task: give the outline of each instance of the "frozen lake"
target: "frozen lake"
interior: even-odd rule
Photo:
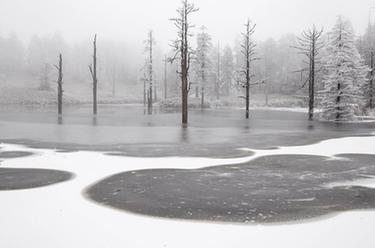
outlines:
[[[0,247],[19,247],[29,246],[42,248],[57,247],[176,247],[247,247],[251,244],[257,247],[331,247],[373,247],[375,243],[372,235],[375,218],[374,162],[375,150],[374,123],[343,124],[308,122],[304,113],[270,110],[252,110],[252,120],[245,121],[241,109],[222,109],[190,112],[191,122],[189,128],[180,128],[179,113],[158,114],[151,116],[143,115],[143,108],[136,106],[105,106],[94,121],[90,114],[91,107],[68,109],[62,120],[57,118],[53,109],[4,109],[0,111],[0,198],[2,202],[0,209]]]
[[[0,138],[9,143],[25,144],[42,148],[55,148],[63,150],[92,150],[109,151],[118,155],[157,157],[174,156],[228,157],[250,155],[237,149],[240,148],[268,149],[280,146],[290,146],[310,144],[326,139],[350,136],[369,135],[375,128],[375,123],[351,124],[343,124],[312,122],[307,121],[306,113],[284,111],[266,110],[251,110],[251,120],[244,119],[244,111],[240,109],[234,109],[196,110],[190,111],[190,121],[188,129],[180,127],[180,113],[160,113],[152,116],[144,114],[144,108],[140,106],[119,105],[121,106],[101,106],[98,117],[91,116],[91,106],[73,107],[67,108],[62,118],[57,117],[55,109],[43,109],[7,108],[3,107],[0,111]]]

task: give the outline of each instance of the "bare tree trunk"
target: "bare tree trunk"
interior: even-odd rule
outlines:
[[[341,117],[340,108],[341,107],[337,107],[336,110],[337,111],[336,114],[336,121],[339,121]],[[336,105],[338,105],[341,101],[341,93],[337,96],[336,101]],[[339,83],[338,82],[337,89],[339,93],[341,89],[341,84]]]
[[[191,54],[190,49],[188,42],[188,37],[191,35],[188,30],[193,26],[188,23],[188,15],[199,10],[194,7],[194,4],[190,4],[187,0],[183,0],[181,8],[176,11],[180,14],[177,18],[170,19],[175,22],[174,23],[178,30],[178,39],[174,42],[174,46],[176,54],[172,60],[179,54],[181,70],[179,73],[181,77],[181,81],[182,117],[182,124],[185,125],[188,123],[188,96],[190,88],[190,84],[188,79],[188,75],[190,64],[190,58]]]
[[[312,47],[312,51],[310,65],[310,74],[309,93],[309,119],[311,122],[314,118],[314,109],[315,91],[315,53],[316,47],[315,49],[316,43],[315,37],[313,37]]]
[[[269,105],[269,100],[268,85],[268,80],[263,81],[265,82],[265,103],[268,108]]]
[[[94,49],[93,58],[93,64],[89,66],[90,71],[92,76],[93,84],[93,114],[96,115],[97,113],[97,82],[98,84],[97,75],[97,36],[95,33],[93,45]]]
[[[205,93],[205,72],[203,68],[201,76],[202,83],[201,92],[201,109],[204,109]]]
[[[241,75],[244,75],[244,79],[239,81],[240,86],[244,88],[245,90],[245,96],[241,96],[241,98],[244,98],[246,103],[246,116],[245,114],[246,119],[250,119],[250,87],[255,85],[259,85],[265,82],[259,83],[255,83],[251,84],[250,82],[251,78],[251,74],[250,67],[252,61],[256,60],[255,56],[255,52],[256,44],[251,40],[251,36],[254,34],[256,25],[251,23],[252,22],[248,19],[247,23],[245,24],[246,30],[246,31],[243,35],[244,40],[242,46],[241,44],[242,49],[241,52],[243,55],[245,60],[244,67],[243,65],[241,72],[240,70]]]
[[[148,104],[148,114],[152,114],[153,110],[153,34],[151,30],[149,33],[148,46],[149,44],[149,87]]]
[[[246,63],[246,79],[245,83],[246,95],[246,119],[249,119],[250,115],[249,113],[250,111],[250,58],[251,51],[250,53],[250,35],[251,31],[250,22],[248,21],[246,25],[245,47]]]
[[[152,95],[150,94],[153,94],[149,91],[147,91],[147,95],[148,101],[147,100],[148,108],[148,114],[152,114]]]
[[[186,6],[184,7],[183,24],[182,36],[181,53],[182,56],[181,61],[181,77],[182,83],[181,87],[182,99],[182,124],[187,124],[188,122],[188,95],[189,91],[188,86],[188,36],[188,19],[187,21],[188,11]]]
[[[310,121],[314,119],[315,92],[316,59],[317,55],[319,54],[319,50],[322,48],[323,44],[319,41],[323,33],[323,30],[317,30],[314,24],[313,28],[306,31],[302,33],[302,37],[298,38],[299,42],[299,47],[294,47],[299,50],[301,54],[305,55],[309,61],[305,61],[308,63],[309,78],[308,79],[309,87],[308,92],[309,90],[309,106],[308,117]],[[303,70],[301,70],[301,79],[302,77]]]
[[[58,88],[58,114],[61,115],[62,115],[62,106],[63,90],[62,86],[63,82],[63,67],[62,56],[60,53],[59,58],[59,63],[57,67],[56,67],[58,71],[58,82],[57,80]]]
[[[145,73],[144,72],[143,79],[143,103],[144,107],[146,107],[147,101],[147,81]]]
[[[249,119],[250,105],[250,59],[248,56],[246,59],[246,119]]]

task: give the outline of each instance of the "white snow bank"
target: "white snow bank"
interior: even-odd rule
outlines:
[[[13,248],[29,247],[42,248],[59,247],[70,248],[74,247],[107,248],[148,248],[169,247],[184,248],[215,247],[219,248],[264,247],[308,247],[352,247],[371,248],[375,247],[375,239],[373,234],[375,222],[375,211],[354,211],[343,213],[332,218],[324,218],[315,221],[281,225],[238,225],[174,220],[137,215],[99,206],[82,197],[83,189],[97,181],[113,174],[131,170],[157,168],[181,168],[185,169],[244,162],[261,156],[287,154],[304,154],[328,156],[343,153],[362,153],[375,154],[375,137],[361,137],[329,140],[317,144],[297,147],[282,147],[278,150],[257,150],[254,157],[231,159],[184,158],[137,158],[110,156],[95,152],[58,153],[52,150],[33,149],[15,145],[5,144],[0,145],[3,150],[13,150],[37,152],[35,156],[6,160],[2,162],[0,166],[12,168],[44,168],[70,171],[76,174],[76,178],[70,181],[48,187],[15,191],[0,191],[0,247]]]

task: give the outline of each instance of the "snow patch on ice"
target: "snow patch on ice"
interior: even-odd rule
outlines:
[[[137,215],[99,206],[84,198],[81,193],[86,187],[105,177],[122,172],[144,169],[169,168],[194,169],[211,166],[243,163],[264,156],[294,154],[312,155],[333,157],[338,154],[350,153],[363,154],[375,154],[375,137],[349,137],[338,139],[327,140],[313,145],[290,147],[281,147],[275,150],[255,150],[256,154],[251,157],[228,159],[190,158],[136,158],[105,155],[101,153],[84,151],[69,153],[59,153],[54,150],[29,148],[17,145],[1,144],[2,149],[8,151],[12,150],[34,152],[36,156],[18,158],[1,162],[2,167],[15,168],[42,168],[63,170],[72,172],[76,175],[75,179],[64,183],[43,188],[8,192],[4,191],[0,192],[0,224],[6,231],[0,233],[0,247],[28,247],[49,248],[51,243],[58,247],[87,247],[96,248],[109,247],[113,248],[132,247],[177,247],[181,248],[202,247],[234,247],[239,248],[252,246],[257,247],[340,247],[375,247],[375,240],[372,235],[375,221],[375,211],[353,211],[344,213],[335,217],[313,222],[303,222],[297,225],[237,225],[163,219]],[[345,185],[365,185],[358,181],[342,183]]]

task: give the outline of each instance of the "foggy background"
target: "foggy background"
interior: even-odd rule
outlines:
[[[153,30],[156,43],[154,54],[155,92],[161,96],[163,91],[164,69],[163,59],[171,54],[171,42],[176,36],[176,29],[169,19],[176,16],[176,9],[180,6],[181,0],[165,0],[161,1],[141,0],[134,1],[122,0],[0,0],[0,89],[1,101],[8,103],[17,102],[17,97],[23,101],[39,102],[46,98],[45,92],[25,95],[24,88],[37,89],[44,81],[49,83],[51,92],[55,91],[56,71],[53,65],[57,63],[58,54],[62,52],[64,59],[64,102],[74,101],[89,102],[91,98],[91,78],[88,68],[92,58],[92,41],[94,34],[98,34],[99,92],[100,98],[103,102],[109,97],[121,97],[122,102],[140,102],[143,96],[142,68],[148,55],[144,52],[144,41],[149,30]],[[354,1],[326,0],[305,1],[295,0],[284,1],[274,0],[234,0],[230,1],[198,0],[192,2],[201,10],[191,16],[191,23],[196,25],[193,31],[194,35],[200,31],[199,27],[203,25],[207,27],[207,32],[212,38],[212,75],[210,81],[211,89],[215,80],[216,55],[220,54],[223,66],[230,78],[239,65],[240,43],[245,21],[249,18],[257,25],[254,37],[257,44],[257,55],[261,60],[255,63],[253,68],[256,79],[268,78],[267,92],[298,95],[306,93],[300,89],[305,77],[292,71],[302,70],[301,58],[296,51],[291,48],[302,31],[310,28],[313,24],[324,28],[325,33],[330,31],[340,14],[351,21],[357,35],[364,34],[368,25],[370,7],[375,6],[371,0]],[[176,65],[169,64],[167,70],[168,91],[170,96],[178,96]],[[193,47],[196,43],[196,35],[190,39]],[[264,87],[258,87],[253,92],[264,91]],[[226,84],[235,85],[234,78]],[[49,99],[56,99],[52,93]],[[237,93],[231,93],[237,98]]]
[[[42,35],[58,32],[68,41],[79,41],[92,36],[93,33],[99,33],[101,38],[112,39],[121,39],[135,46],[142,40],[149,29],[153,29],[162,47],[167,49],[168,41],[174,38],[175,29],[168,19],[175,16],[175,9],[180,5],[180,0],[165,0],[161,1],[143,0],[132,1],[126,0],[24,0],[0,0],[0,34],[4,36],[14,31],[25,41],[35,34]],[[330,29],[336,21],[335,17],[340,14],[350,19],[358,34],[362,34],[367,26],[369,7],[375,6],[374,2],[370,0],[363,0],[359,1],[353,0],[311,0],[307,1],[293,0],[282,1],[278,0],[237,0],[227,1],[205,0],[192,1],[200,8],[199,14],[193,16],[193,22],[207,27],[214,39],[220,40],[224,43],[232,43],[235,36],[242,31],[244,21],[248,17],[259,26],[254,37],[261,40],[271,37],[276,39],[285,33],[298,33],[314,24]]]

